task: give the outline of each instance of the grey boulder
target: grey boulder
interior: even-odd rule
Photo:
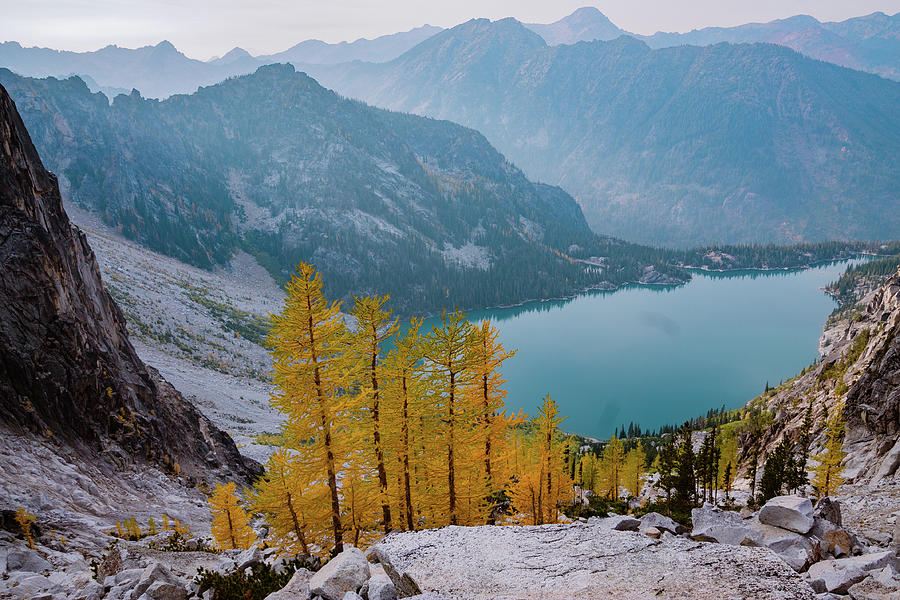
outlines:
[[[384,573],[376,573],[371,576],[367,583],[367,596],[368,600],[397,600],[398,596],[396,588],[389,577]]]
[[[144,569],[139,578],[131,593],[131,598],[139,598],[153,586],[157,582],[167,583],[177,586],[183,585],[167,568],[160,564],[153,562]]]
[[[800,496],[793,495],[789,496],[778,496],[771,499],[761,508],[758,517],[761,523],[789,530],[801,534],[806,534],[811,530],[814,524],[812,503],[809,499]]]
[[[640,518],[640,530],[642,531],[653,526],[660,531],[665,530],[671,533],[679,533],[679,530],[684,528],[672,519],[657,512],[650,512]]]
[[[265,600],[304,600],[309,597],[309,582],[314,573],[306,569],[298,569],[294,574],[285,587],[266,596]]]
[[[755,545],[756,533],[740,516],[737,512],[724,510],[707,504],[701,507],[693,509],[692,514],[693,529],[691,533],[692,538],[699,541],[708,541],[737,546],[742,545]]]
[[[858,567],[850,565],[846,566],[836,565],[837,560],[830,560],[813,564],[809,569],[808,574],[809,579],[813,582],[820,581],[822,587],[829,592],[842,594],[846,594],[850,586],[863,580],[866,576],[866,572]],[[813,583],[814,588],[818,586]]]
[[[832,523],[837,526],[842,526],[842,516],[839,502],[828,497],[824,497],[815,504],[814,511],[814,517],[823,519]]]
[[[757,535],[753,538],[756,544],[768,548],[774,552],[797,572],[802,572],[811,564],[820,558],[820,552],[819,541],[796,533],[792,531],[757,522],[751,521],[752,526]]]
[[[370,573],[367,560],[362,551],[354,547],[349,547],[326,563],[309,581],[310,594],[320,596],[328,600],[342,600],[345,594],[349,591],[355,592],[368,580]]]
[[[51,564],[43,558],[35,550],[25,547],[11,549],[6,556],[7,569],[9,572],[20,571],[35,573],[51,569]]]
[[[852,585],[860,582],[867,577],[868,572],[896,566],[897,558],[891,551],[886,551],[864,555],[825,561],[813,564],[809,569],[808,574],[809,579],[814,580],[819,579],[823,581],[827,591],[845,594]]]
[[[237,569],[242,571],[247,568],[261,564],[263,561],[262,551],[257,546],[253,546],[252,548],[244,550],[234,558]]]
[[[629,516],[617,515],[613,515],[605,518],[597,517],[592,517],[588,519],[588,523],[594,525],[598,525],[605,528],[617,531],[638,531],[641,524],[639,520]]]
[[[187,596],[187,592],[185,588],[180,585],[166,581],[154,581],[139,598],[139,600],[186,600]]]
[[[615,598],[619,600],[634,600],[655,597],[717,600],[735,598],[812,600],[815,596],[801,577],[769,551],[761,548],[699,543],[679,537],[656,541],[636,532],[611,530],[599,524],[578,524],[511,527],[507,526],[449,527],[439,529],[389,534],[377,544],[377,555],[397,587],[404,580],[415,581],[422,593],[470,600]],[[384,564],[389,557],[391,569]]]

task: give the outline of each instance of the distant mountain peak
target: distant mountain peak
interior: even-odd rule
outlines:
[[[525,26],[539,35],[550,45],[573,44],[580,41],[609,40],[617,38],[627,33],[611,22],[600,10],[592,6],[585,6],[576,10],[569,15],[555,22],[548,24],[525,24]]]
[[[163,40],[155,46],[155,49],[170,52],[178,52],[177,48],[168,40]]]
[[[215,57],[206,62],[208,63],[222,65],[233,63],[240,60],[253,59],[252,55],[247,51],[240,47],[235,47],[220,57]]]

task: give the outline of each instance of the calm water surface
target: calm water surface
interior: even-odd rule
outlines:
[[[712,274],[697,272],[692,282],[677,288],[632,287],[612,292],[589,293],[568,301],[532,303],[521,307],[471,312],[470,319],[492,319],[506,348],[518,348],[517,354],[504,365],[508,408],[534,414],[543,395],[551,394],[568,418],[563,424],[564,430],[594,437],[609,437],[615,428],[633,421],[648,429],[681,422],[715,407],[736,408],[763,391],[767,381],[773,385],[796,374],[817,359],[817,344],[825,319],[837,304],[820,289],[840,276],[847,266],[846,262],[793,272]],[[435,319],[426,320],[423,331],[429,330]]]

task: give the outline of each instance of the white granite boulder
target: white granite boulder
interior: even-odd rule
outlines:
[[[612,515],[607,517],[591,517],[588,521],[589,524],[597,525],[609,529],[619,531],[638,531],[642,522],[633,517],[624,515]]]
[[[693,529],[691,533],[692,538],[699,541],[710,541],[730,545],[756,545],[756,533],[740,516],[737,512],[723,510],[705,503],[703,507],[692,509]]]
[[[640,530],[642,531],[648,528],[653,527],[661,531],[664,530],[674,534],[679,532],[682,527],[672,519],[666,516],[656,512],[650,512],[641,517],[640,522]]]
[[[610,598],[633,600],[657,597],[705,600],[735,598],[813,600],[813,592],[800,576],[766,549],[695,542],[679,537],[656,541],[636,532],[618,531],[596,524],[575,524],[513,527],[505,526],[456,527],[389,534],[377,544],[377,555],[383,565],[389,559],[392,568],[385,568],[397,587],[402,580],[413,581],[426,597],[477,600],[581,599]]]
[[[266,596],[265,600],[304,600],[309,597],[309,582],[314,573],[306,569],[298,569],[289,581],[287,585],[280,590],[272,593]]]
[[[330,560],[317,572],[310,578],[309,583],[310,594],[320,596],[328,600],[341,600],[348,591],[356,592],[369,578],[370,574],[368,563],[366,558],[362,551],[354,547],[349,547]]]
[[[764,524],[789,530],[801,534],[807,534],[812,528],[814,523],[813,514],[813,506],[810,500],[800,496],[793,495],[789,496],[778,496],[771,499],[761,508],[758,517],[759,521]]]
[[[823,581],[828,592],[846,593],[850,587],[866,578],[869,572],[880,570],[889,567],[895,567],[897,563],[897,558],[892,551],[880,552],[845,558],[819,562],[814,564],[809,568],[808,575],[809,579],[814,580],[818,579]]]

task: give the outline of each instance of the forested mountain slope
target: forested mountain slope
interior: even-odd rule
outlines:
[[[560,189],[530,182],[478,133],[451,123],[384,111],[341,98],[287,65],[272,65],[246,76],[161,102],[134,95],[117,97],[111,107],[102,95],[91,93],[79,78],[30,80],[0,69],[0,82],[10,90],[45,160],[62,178],[64,192],[73,200],[99,213],[105,222],[152,248],[206,268],[225,263],[238,248],[248,251],[282,281],[301,260],[315,263],[326,275],[331,296],[348,299],[351,294],[393,293],[395,309],[439,310],[443,306],[487,306],[571,294],[585,287],[640,280],[658,254],[645,248],[648,258],[637,260],[625,244],[593,235],[575,201]],[[577,261],[592,256],[607,257],[603,268]]]
[[[578,199],[591,226],[597,231],[643,242],[685,245],[712,242],[755,242],[891,238],[900,230],[900,169],[900,83],[809,59],[787,48],[765,44],[690,46],[655,50],[632,38],[548,47],[542,38],[512,18],[493,22],[476,19],[438,34],[393,61],[379,65],[356,63],[327,68],[307,67],[324,85],[379,106],[452,120],[477,129],[531,177],[564,187]]]

